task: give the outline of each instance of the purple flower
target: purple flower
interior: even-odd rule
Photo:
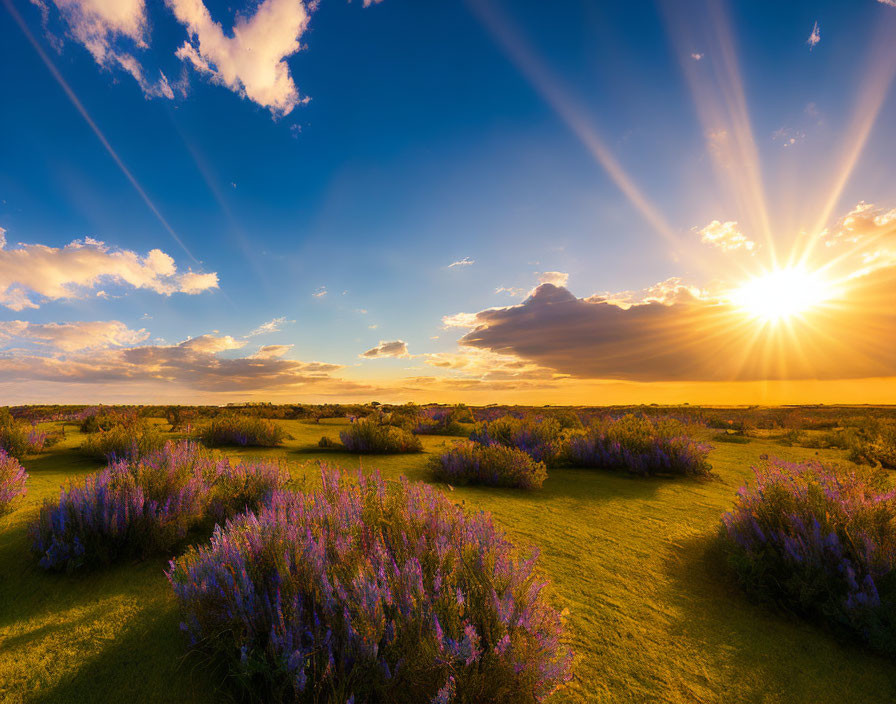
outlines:
[[[183,612],[190,642],[202,644],[229,662],[237,677],[270,683],[272,691],[293,693],[333,691],[354,692],[368,700],[449,701],[469,683],[485,701],[502,702],[541,699],[570,678],[571,653],[560,645],[562,630],[561,615],[546,602],[534,559],[521,555],[484,514],[468,515],[431,487],[406,481],[386,482],[378,474],[358,475],[354,484],[324,466],[319,489],[309,494],[278,491],[258,513],[237,516],[215,531],[210,543],[172,561],[167,575]],[[463,594],[479,594],[489,584],[494,599],[464,599]]]

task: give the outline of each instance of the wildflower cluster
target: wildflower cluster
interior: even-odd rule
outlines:
[[[539,701],[570,678],[571,653],[561,645],[561,615],[546,602],[544,582],[535,571],[536,556],[524,557],[483,514],[469,516],[429,486],[359,474],[355,485],[323,467],[322,488],[311,494],[280,492],[257,514],[245,514],[216,529],[209,546],[194,548],[172,562],[168,576],[183,613],[183,626],[192,644],[220,656],[249,691],[268,701],[327,702],[459,702],[522,703]]]
[[[165,444],[165,440],[157,427],[142,419],[135,419],[129,422],[113,425],[107,430],[100,430],[89,435],[81,445],[81,450],[86,454],[98,459],[112,462],[119,460],[135,460],[161,450]]]
[[[522,419],[507,415],[496,420],[477,424],[470,436],[470,440],[487,445],[500,445],[521,450],[528,454],[535,460],[544,463],[547,467],[555,466],[562,459],[563,439],[563,432],[559,423],[551,418],[541,418],[527,417]]]
[[[168,442],[161,451],[136,460],[113,462],[105,469],[86,478],[83,484],[65,489],[57,501],[46,501],[31,529],[32,551],[44,569],[70,571],[83,567],[94,567],[127,557],[169,552],[195,530],[210,529],[212,523],[247,509],[255,510],[289,479],[282,465],[271,463],[232,463],[226,458],[187,442],[176,444]]]
[[[345,430],[340,432],[340,439],[343,445],[348,452],[363,454],[384,454],[422,452],[422,445],[420,440],[410,432],[402,428],[378,423],[374,418],[357,419]]]
[[[9,512],[14,501],[26,493],[26,484],[28,476],[24,469],[17,459],[0,448],[0,516]]]
[[[884,473],[866,468],[833,468],[817,462],[794,464],[774,459],[755,469],[756,486],[740,488],[735,508],[723,517],[722,535],[729,563],[745,588],[756,597],[788,606],[810,616],[816,617],[890,655],[896,654],[896,495]]]
[[[230,414],[217,417],[210,420],[197,428],[194,433],[194,437],[207,446],[214,447],[229,445],[246,446],[274,447],[282,444],[286,436],[283,428],[270,420],[254,416]]]
[[[544,463],[536,460],[522,450],[501,445],[485,445],[471,441],[461,441],[432,460],[431,466],[434,478],[454,484],[480,484],[531,489],[540,488],[547,477],[547,470]]]
[[[567,440],[565,450],[566,458],[573,466],[595,468],[620,469],[643,476],[662,474],[693,475],[709,475],[712,471],[707,459],[711,446],[696,440],[687,434],[687,428],[677,421],[630,415],[617,419],[607,417],[593,421],[586,430],[571,435]]]

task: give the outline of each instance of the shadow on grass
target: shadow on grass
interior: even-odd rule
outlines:
[[[40,454],[27,456],[23,463],[30,476],[39,477],[43,475],[60,473],[66,475],[66,480],[70,477],[90,473],[98,470],[105,466],[105,462],[88,456],[74,448],[59,446],[52,446]]]
[[[690,538],[678,545],[667,562],[670,593],[668,598],[681,618],[671,625],[671,632],[682,644],[710,654],[715,683],[725,682],[736,694],[729,701],[764,701],[803,702],[807,704],[883,701],[896,701],[896,672],[887,659],[859,645],[838,639],[822,625],[810,622],[782,609],[753,602],[744,594],[726,565],[722,547],[715,533]]]
[[[120,632],[97,654],[86,659],[78,669],[47,691],[38,693],[29,700],[42,703],[101,702],[117,703],[126,702],[225,702],[230,700],[226,690],[220,690],[225,674],[198,656],[187,652],[185,640],[179,629],[179,618],[174,608],[159,612],[146,608],[127,628]]]

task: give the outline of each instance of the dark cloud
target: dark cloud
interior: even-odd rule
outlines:
[[[655,301],[625,308],[598,297],[579,299],[563,287],[543,283],[523,304],[478,312],[474,319],[476,327],[460,340],[461,345],[519,357],[545,367],[581,378],[645,381],[710,381],[802,379],[839,379],[896,375],[896,269],[888,267],[854,279],[846,285],[842,301],[832,301],[805,317],[776,325],[762,325],[727,303],[679,294],[671,304]]]

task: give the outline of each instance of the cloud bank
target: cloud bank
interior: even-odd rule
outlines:
[[[83,384],[111,385],[151,383],[179,388],[216,392],[253,391],[286,391],[300,387],[328,384],[347,385],[342,380],[331,377],[342,365],[281,359],[282,352],[259,356],[228,358],[219,357],[218,352],[240,348],[243,344],[228,336],[203,335],[175,345],[151,345],[90,351],[80,343],[57,339],[55,343],[62,354],[0,353],[0,382],[44,381]],[[31,330],[33,336],[49,334],[42,330]],[[73,354],[64,353],[73,348],[80,350]]]
[[[218,287],[217,273],[179,272],[172,257],[159,249],[153,249],[143,256],[129,250],[111,248],[102,242],[88,238],[74,241],[60,248],[36,244],[21,244],[13,249],[6,246],[5,231],[0,227],[0,304],[15,311],[39,307],[40,301],[79,298],[101,285],[112,284],[150,290],[163,295],[176,293],[195,294]]]
[[[12,343],[29,343],[50,347],[67,352],[137,345],[148,338],[149,334],[145,329],[133,330],[120,321],[83,321],[63,323],[34,323],[18,320],[0,322],[0,346],[6,346]]]

